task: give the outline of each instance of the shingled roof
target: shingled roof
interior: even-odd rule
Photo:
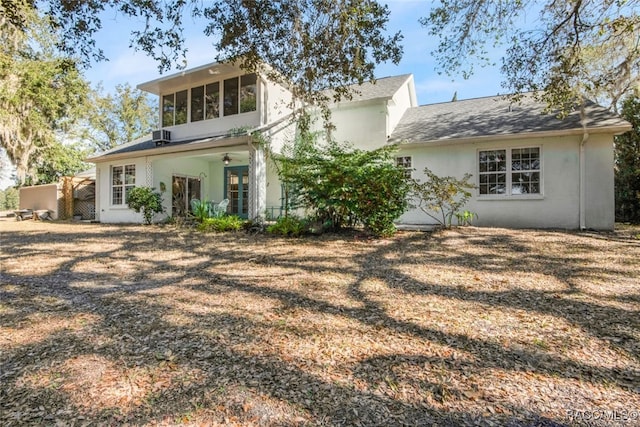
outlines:
[[[554,114],[544,114],[545,104],[537,101],[529,94],[525,94],[520,103],[515,103],[505,96],[488,97],[419,106],[407,110],[389,138],[390,143],[418,143],[460,140],[478,138],[566,131],[582,131],[579,111],[573,112],[564,119],[560,119]],[[586,106],[586,125],[590,132],[598,131],[623,132],[630,129],[629,123],[604,108],[589,101]]]
[[[354,91],[353,98],[349,101],[345,100],[345,102],[364,101],[368,100],[393,98],[392,97],[400,88],[412,75],[410,74],[402,74],[404,75],[393,76],[376,79],[375,82],[366,82],[361,85],[356,84],[351,86]]]

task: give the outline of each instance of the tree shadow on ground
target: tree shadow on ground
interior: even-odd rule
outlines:
[[[3,342],[1,382],[11,385],[0,390],[3,424],[12,425],[60,421],[67,424],[92,419],[107,423],[193,423],[277,425],[482,425],[497,422],[503,425],[561,425],[564,421],[556,414],[550,418],[534,407],[502,401],[499,412],[483,411],[480,404],[465,409],[474,392],[463,381],[447,382],[447,376],[461,378],[465,372],[501,372],[575,380],[628,393],[628,384],[640,384],[637,362],[632,368],[597,366],[552,353],[504,345],[494,341],[432,327],[394,316],[366,285],[374,279],[393,293],[442,298],[559,317],[585,330],[637,361],[638,338],[618,325],[637,327],[637,311],[567,298],[581,292],[575,279],[596,273],[616,275],[620,272],[599,270],[596,266],[570,263],[535,251],[520,241],[477,233],[450,239],[443,235],[409,234],[390,241],[362,244],[346,258],[339,250],[353,245],[330,238],[294,243],[318,248],[319,252],[299,256],[288,241],[259,237],[215,236],[138,227],[92,227],[89,233],[35,233],[27,238],[22,233],[3,233],[1,261],[6,262],[17,253],[25,259],[53,256],[51,248],[69,240],[76,244],[55,254],[60,260],[41,270],[1,273],[0,297],[7,303],[0,312],[2,328],[22,330],[21,341]],[[511,273],[535,271],[542,265],[567,287],[563,293],[515,289],[497,292],[439,284],[435,281],[420,280],[395,267],[397,261],[410,265],[455,266],[463,262],[478,272]],[[345,348],[364,354],[332,365],[332,359],[313,352],[295,353],[293,346],[313,345],[314,337],[338,340],[340,335],[316,329],[334,327],[333,319],[376,336],[391,335],[438,349],[428,353],[397,352],[395,347],[368,357],[364,348]],[[469,247],[485,246],[520,255],[501,263],[468,251]],[[331,284],[322,281],[333,274],[345,289],[344,301],[330,299],[324,293]],[[402,388],[423,393],[410,396],[402,395]],[[48,330],[38,323],[43,319],[49,320]],[[104,385],[110,375],[115,386]],[[99,404],[87,403],[87,397],[95,398]],[[455,360],[452,350],[464,356]],[[123,259],[126,268],[115,267]],[[92,367],[101,373],[91,376]]]

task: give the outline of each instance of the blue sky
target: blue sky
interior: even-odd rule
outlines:
[[[391,12],[388,27],[390,33],[401,31],[404,36],[404,56],[399,66],[389,63],[379,65],[376,71],[376,78],[409,73],[414,75],[419,104],[425,104],[450,101],[456,92],[459,100],[494,95],[505,92],[500,85],[499,67],[478,68],[472,78],[465,80],[460,77],[451,77],[437,74],[436,64],[430,53],[437,46],[437,39],[430,37],[426,29],[419,24],[418,18],[427,15],[430,2],[423,0],[396,0],[387,2]],[[85,71],[85,76],[94,86],[101,82],[106,91],[112,92],[117,84],[129,83],[133,86],[160,77],[156,63],[141,52],[135,52],[129,45],[129,38],[132,30],[141,28],[142,23],[109,12],[104,14],[103,28],[97,35],[96,40],[97,46],[103,49],[109,61],[93,64],[91,68]],[[187,30],[186,41],[188,47],[187,68],[197,67],[214,61],[215,55],[211,40],[202,33],[203,25],[194,23],[191,30]],[[8,180],[1,180],[0,189],[7,187],[13,183]],[[494,53],[497,63],[502,52],[497,49]]]
[[[388,29],[392,34],[399,30],[404,36],[404,56],[399,66],[390,63],[379,65],[375,73],[378,78],[394,75],[410,73],[414,74],[419,104],[450,101],[456,91],[459,99],[463,99],[494,95],[505,92],[500,86],[499,68],[491,68],[477,69],[476,73],[470,80],[464,80],[460,77],[451,77],[437,74],[435,62],[430,53],[437,44],[437,39],[430,37],[426,29],[419,24],[418,18],[427,15],[430,2],[422,0],[397,0],[387,2],[391,12]],[[94,85],[101,81],[106,90],[112,91],[116,84],[129,83],[134,86],[140,83],[160,77],[156,63],[141,52],[135,52],[129,45],[129,35],[133,27],[140,28],[137,24],[124,17],[106,14],[103,23],[104,27],[98,35],[96,44],[104,50],[110,61],[95,64],[86,72],[86,76]],[[189,51],[187,57],[187,68],[196,67],[214,61],[215,53],[211,44],[211,40],[202,34],[202,25],[194,25],[192,30],[188,30],[186,40]],[[495,51],[496,58],[500,56],[500,51]]]

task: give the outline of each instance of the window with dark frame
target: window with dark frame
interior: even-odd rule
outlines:
[[[166,127],[216,118],[220,117],[221,99],[222,95],[222,116],[229,116],[257,110],[257,75],[254,73],[223,80],[223,82],[214,82],[209,84],[198,86],[162,96],[162,126]],[[221,94],[221,84],[223,89]]]

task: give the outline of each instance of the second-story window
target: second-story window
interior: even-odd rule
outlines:
[[[238,90],[239,86],[238,77],[233,78],[224,80],[224,116],[228,116],[238,114]]]
[[[187,109],[188,91],[184,90],[173,94],[168,94],[163,96],[162,111],[162,123],[163,127],[183,124],[187,122]]]
[[[241,77],[240,98],[240,113],[255,111],[256,109],[256,80],[257,82],[256,74],[249,74]]]
[[[168,127],[189,122],[194,122],[242,113],[256,111],[257,107],[257,78],[255,73],[241,76],[190,88],[174,93],[162,95],[162,127]]]
[[[220,108],[219,104],[220,100],[220,82],[216,82],[206,85],[205,108],[206,119],[218,118],[220,115]]]
[[[191,89],[191,122],[200,121],[204,119],[204,105],[205,107],[204,98],[204,86],[199,86]]]

